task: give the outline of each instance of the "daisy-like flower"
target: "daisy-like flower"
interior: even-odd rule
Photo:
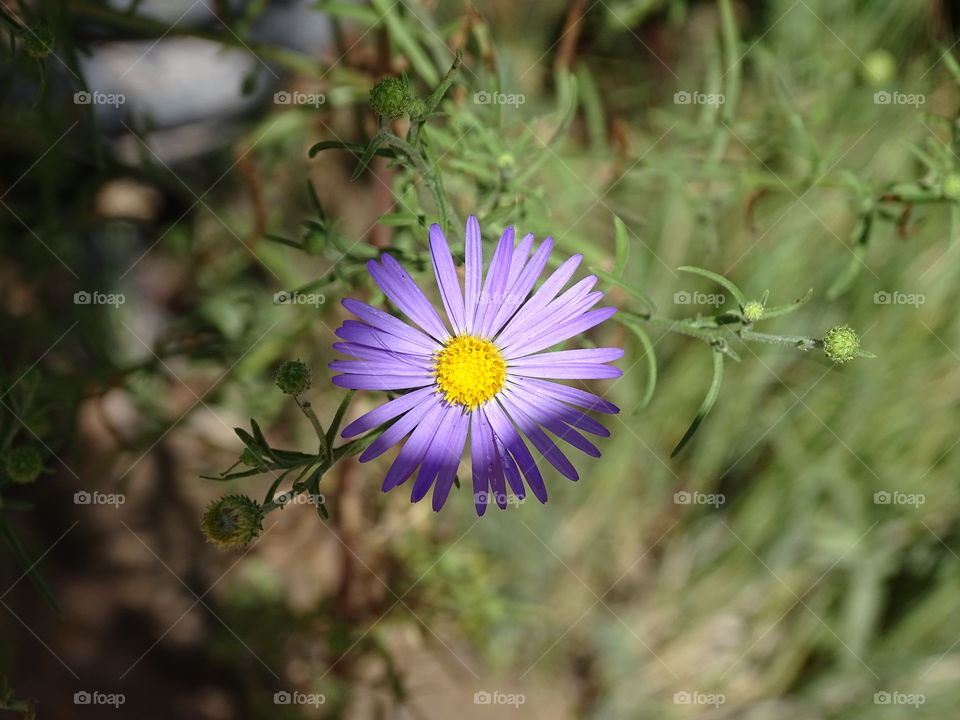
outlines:
[[[388,422],[394,421],[359,457],[367,462],[407,438],[382,483],[384,492],[399,486],[420,468],[412,487],[411,502],[420,501],[433,487],[433,509],[440,510],[449,495],[469,436],[476,513],[484,514],[490,496],[501,509],[507,507],[507,485],[518,500],[526,496],[525,482],[536,498],[546,503],[547,492],[538,464],[523,438],[560,473],[575,482],[580,477],[572,464],[545,430],[591,456],[599,457],[600,451],[580,431],[608,437],[610,431],[583,411],[620,412],[613,404],[587,391],[548,380],[618,378],[622,370],[606,364],[623,356],[620,348],[575,349],[543,352],[612,317],[616,308],[592,309],[604,293],[592,290],[597,278],[591,275],[561,292],[583,258],[578,254],[566,260],[535,291],[534,286],[544,270],[554,244],[549,237],[534,251],[534,236],[529,233],[516,244],[513,226],[503,232],[484,278],[480,227],[472,215],[466,225],[464,288],[460,284],[448,244],[439,225],[431,225],[429,235],[431,258],[448,325],[397,260],[387,254],[367,264],[371,276],[386,296],[414,325],[356,299],[345,299],[342,304],[361,321],[348,320],[335,332],[341,340],[333,348],[358,360],[330,362],[334,384],[348,389],[405,391],[347,426],[341,435],[351,438]]]

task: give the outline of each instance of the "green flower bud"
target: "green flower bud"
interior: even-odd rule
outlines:
[[[22,446],[11,450],[3,457],[4,468],[8,476],[15,482],[21,484],[29,484],[35,481],[42,471],[42,458],[40,453],[34,446]]]
[[[43,59],[52,53],[55,40],[55,36],[52,30],[48,27],[44,25],[38,25],[31,28],[28,28],[24,36],[24,49],[29,56],[36,59]]]
[[[209,505],[204,513],[201,523],[201,529],[209,541],[222,548],[242,548],[261,532],[263,515],[261,507],[253,500],[243,495],[232,495],[220,498]]]
[[[827,356],[837,364],[843,364],[857,355],[860,348],[860,339],[854,330],[844,324],[831,329],[823,339],[824,349]]]
[[[416,99],[413,95],[406,80],[401,78],[391,77],[384,77],[377,82],[370,91],[370,105],[378,115],[389,119],[398,117],[415,109],[413,106]]]
[[[744,320],[750,323],[758,321],[763,317],[764,311],[764,307],[762,303],[758,301],[748,301],[743,307],[742,312]]]
[[[287,361],[280,366],[275,375],[275,382],[282,392],[293,395],[299,394],[309,388],[311,384],[311,371],[305,364],[299,361]]]
[[[943,181],[941,190],[944,197],[952,200],[956,200],[960,199],[960,175],[956,174],[950,174]]]

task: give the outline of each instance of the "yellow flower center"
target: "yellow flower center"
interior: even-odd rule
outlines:
[[[506,378],[506,363],[498,349],[488,340],[469,335],[459,335],[447,342],[442,350],[435,354],[434,371],[439,389],[443,394],[448,402],[461,404],[472,410],[493,398],[504,386]]]

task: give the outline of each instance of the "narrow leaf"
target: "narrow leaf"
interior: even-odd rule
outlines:
[[[682,266],[677,269],[683,271],[698,274],[708,278],[719,284],[731,292],[741,307],[746,303],[745,296],[737,286],[730,280],[714,272],[693,266]]]
[[[671,457],[675,457],[693,436],[702,422],[713,406],[719,394],[723,373],[723,354],[718,350],[713,350],[713,377],[710,387],[698,412],[692,423],[671,453]]]

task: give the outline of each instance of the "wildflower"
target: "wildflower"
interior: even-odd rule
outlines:
[[[359,360],[331,362],[334,384],[351,389],[401,391],[405,393],[368,413],[345,428],[342,436],[353,437],[392,420],[392,424],[360,455],[367,462],[407,438],[381,485],[384,492],[398,486],[419,470],[411,492],[411,502],[419,501],[433,488],[432,508],[439,510],[445,502],[455,478],[469,433],[475,509],[482,516],[491,496],[502,509],[507,506],[507,484],[517,499],[524,499],[527,485],[537,499],[546,503],[547,493],[541,472],[523,437],[558,471],[575,482],[580,476],[545,430],[595,458],[601,453],[580,431],[608,437],[609,431],[582,410],[617,413],[619,408],[590,392],[549,381],[555,379],[619,378],[621,370],[606,364],[623,356],[620,348],[575,349],[543,352],[603,322],[616,312],[615,308],[591,309],[604,294],[591,291],[598,278],[589,276],[561,293],[583,256],[569,257],[534,291],[554,245],[549,237],[535,250],[532,233],[516,243],[514,227],[507,228],[496,247],[485,278],[479,224],[474,216],[466,224],[464,288],[460,284],[450,251],[439,225],[430,226],[430,253],[447,321],[443,320],[402,266],[390,254],[368,264],[369,273],[386,296],[414,325],[355,299],[345,299],[342,304],[362,321],[347,320],[337,331],[336,349]]]
[[[21,484],[29,484],[35,481],[42,471],[42,456],[34,446],[22,446],[10,450],[3,458],[4,469],[9,477],[15,482]]]
[[[262,510],[258,503],[250,498],[240,495],[232,495],[220,498],[209,505],[204,513],[201,523],[201,528],[208,540],[223,548],[242,548],[262,531]]]
[[[823,339],[824,351],[831,360],[838,364],[842,364],[857,356],[860,349],[860,339],[854,330],[844,324],[831,329]]]
[[[743,307],[742,311],[744,320],[750,323],[758,321],[762,319],[765,309],[763,304],[758,301],[748,301]]]
[[[310,387],[311,383],[311,371],[305,364],[299,361],[286,361],[278,369],[275,375],[275,382],[282,392],[287,394],[296,395],[304,391]]]
[[[406,77],[400,78],[388,76],[381,79],[374,85],[370,92],[370,105],[379,116],[390,119],[399,117],[406,113],[414,114],[417,99],[410,88]]]

